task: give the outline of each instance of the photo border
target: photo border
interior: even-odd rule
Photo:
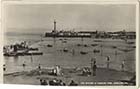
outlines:
[[[30,1],[26,1],[22,0],[24,1],[20,0],[22,1],[2,1],[1,4],[1,8],[2,6],[0,13],[1,11],[1,23],[0,25],[2,29],[0,33],[0,35],[2,39],[0,39],[0,47],[1,47],[0,49],[4,49],[3,48],[3,41],[4,43],[3,36],[4,36],[3,34],[4,28],[5,30],[4,24],[2,24],[4,20],[4,14],[2,13],[3,11],[3,5],[16,4],[22,5],[25,4],[99,4],[97,5],[101,4],[99,5],[106,4],[113,4],[111,5],[116,4],[114,5],[119,4],[132,4],[136,5],[136,86],[113,86],[113,88],[115,87],[119,88],[128,89],[138,88],[140,84],[139,79],[140,81],[140,69],[139,69],[140,67],[139,62],[140,64],[139,57],[139,49],[140,51],[139,44],[140,46],[139,41],[139,37],[140,39],[139,33],[140,35],[139,28],[139,2],[137,1],[126,1],[114,0],[116,1],[110,0],[111,1],[104,0],[100,1],[102,0],[96,1],[97,0],[89,1],[72,1],[68,0],[64,1],[51,1],[47,0],[43,1],[34,1],[36,2]],[[1,67],[0,76],[0,83],[3,83],[3,60],[0,60],[0,69]],[[108,88],[112,88],[112,86],[90,86],[91,87],[97,88],[101,88],[103,87]],[[0,59],[3,59],[3,55],[2,50],[0,50]],[[76,86],[77,87],[89,87],[89,86]]]

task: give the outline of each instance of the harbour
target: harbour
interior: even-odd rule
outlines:
[[[33,56],[33,55],[14,57],[8,57],[4,56],[5,60],[6,69],[5,74],[7,74],[25,71],[30,71],[36,69],[39,64],[43,67],[41,68],[54,68],[54,66],[58,65],[62,67],[63,68],[79,68],[90,67],[91,58],[96,58],[97,63],[97,67],[102,69],[102,68],[106,70],[106,56],[109,56],[110,58],[110,67],[112,70],[121,71],[122,71],[121,65],[123,60],[125,60],[125,71],[132,73],[131,78],[135,72],[135,59],[131,59],[134,58],[135,58],[135,48],[132,47],[136,45],[134,44],[127,44],[124,40],[118,39],[113,39],[115,40],[109,39],[100,39],[84,38],[82,41],[81,38],[74,38],[76,39],[70,38],[55,38],[55,40],[54,42],[54,38],[43,38],[43,40],[40,40],[40,35],[36,35],[36,40],[32,41],[33,40],[28,40],[26,41],[34,43],[30,47],[37,48],[44,53],[42,54],[44,55],[39,55]],[[24,62],[26,65],[25,69],[24,67],[23,69],[22,65]],[[125,47],[128,51],[129,52],[122,51]],[[59,39],[67,40],[67,43],[66,43]],[[129,40],[130,43],[130,41],[134,43],[135,43],[135,40]],[[18,39],[19,41],[23,40],[22,35],[21,38],[19,37],[21,39]],[[51,43],[52,47],[49,47],[46,45],[50,45]],[[87,53],[81,53],[82,51]],[[73,50],[74,48],[74,52],[73,54]],[[67,49],[67,50],[65,49],[66,47]],[[98,51],[99,49],[99,53]],[[117,51],[117,55],[116,53]]]

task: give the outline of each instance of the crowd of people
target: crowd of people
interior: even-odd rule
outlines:
[[[66,82],[65,84],[61,79],[57,79],[55,78],[51,80],[48,80],[48,81],[44,79],[40,79],[40,85],[44,85],[57,86],[66,86]],[[77,83],[73,80],[72,79],[68,85],[69,86],[77,86],[79,84]]]
[[[91,68],[85,67],[84,67],[82,71],[82,75],[89,75],[96,76],[97,66],[96,62],[96,58],[91,58],[91,62],[90,65],[91,63]],[[109,56],[106,56],[106,68],[109,69],[110,69],[111,59]],[[125,61],[124,59],[120,65],[121,71],[125,71]]]

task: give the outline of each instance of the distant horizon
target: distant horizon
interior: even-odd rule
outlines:
[[[15,33],[16,34],[16,33],[23,33],[23,34],[29,33],[30,34],[32,33],[32,34],[45,34],[46,32],[51,32],[53,29],[46,30],[45,28],[43,29],[43,28],[33,28],[34,30],[37,30],[37,29],[42,29],[43,31],[41,31],[40,30],[37,32],[37,31],[33,31],[32,29],[23,29],[23,30],[28,30],[28,31],[19,31],[19,30],[16,31],[12,31],[12,30],[11,31],[9,30],[9,31],[5,31],[4,33]],[[137,32],[135,30],[129,30],[127,31],[127,29],[120,29],[120,30],[110,30],[110,31],[105,31],[104,29],[103,31],[105,31],[105,32],[118,32],[118,31],[122,31],[125,30],[126,32]],[[98,30],[75,30],[75,32],[79,32],[79,31],[89,31],[92,32],[93,31],[94,32],[94,31],[98,31]],[[11,29],[17,29],[17,28],[11,28]],[[57,29],[57,31],[62,31]],[[66,30],[66,31],[70,31],[70,30]],[[99,30],[99,32],[103,30]],[[46,31],[44,31],[45,29]],[[19,28],[18,29],[19,29]],[[21,29],[21,28],[20,28]],[[65,30],[64,31],[65,31]]]

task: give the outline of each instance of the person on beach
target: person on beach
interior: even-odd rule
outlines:
[[[92,58],[91,61],[91,75],[94,75],[92,76],[96,75],[96,58]]]
[[[59,81],[60,85],[61,86],[65,86],[66,84],[61,80]]]
[[[91,75],[96,76],[96,72],[97,66],[96,65],[96,61],[94,61],[93,68],[93,74]]]
[[[124,71],[125,60],[123,60],[121,66],[122,71]]]
[[[38,68],[38,72],[40,76],[42,73],[41,66],[39,63]]]
[[[109,69],[110,63],[110,57],[108,55],[106,59],[107,63],[107,69]]]
[[[47,81],[45,80],[43,80],[43,85],[48,85]]]
[[[23,69],[25,69],[26,65],[25,60],[23,64],[22,63]]]
[[[14,45],[13,48],[13,52],[17,52],[17,45]]]
[[[4,63],[3,67],[3,71],[6,71],[6,65]]]
[[[52,71],[52,74],[56,76],[57,76],[57,71],[55,67]]]
[[[56,76],[64,75],[63,74],[61,70],[61,67],[59,66],[55,66],[53,70],[52,69],[52,74]]]
[[[39,63],[38,67],[39,71],[41,69],[41,65]]]
[[[40,79],[40,85],[43,85],[43,81],[44,80]]]
[[[78,85],[75,81],[74,83],[74,79],[73,81],[72,79],[69,85],[70,86],[77,86]]]
[[[44,79],[45,80],[40,79],[40,84],[43,85],[48,85],[47,81]]]

